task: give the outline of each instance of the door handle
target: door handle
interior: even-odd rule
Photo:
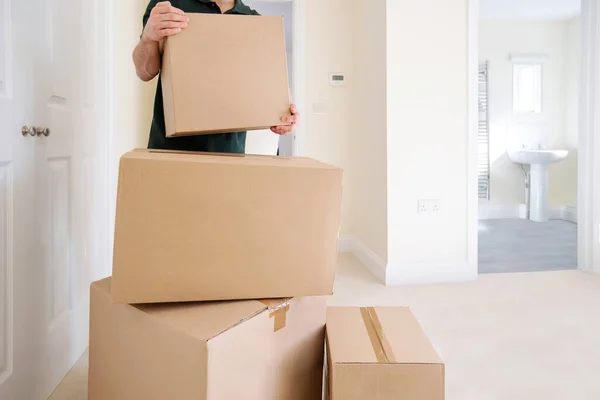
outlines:
[[[36,127],[35,130],[35,135],[36,133],[38,137],[41,137],[43,135],[44,137],[48,137],[50,135],[50,131],[49,128]]]
[[[23,126],[21,130],[22,135],[25,137],[29,135],[30,136],[35,136],[36,134],[35,128],[31,126]]]

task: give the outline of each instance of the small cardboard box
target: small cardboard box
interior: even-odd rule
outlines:
[[[110,298],[110,278],[91,284],[91,296],[89,366],[89,400],[214,400],[233,399],[256,400],[320,400],[322,391],[324,335],[326,297],[310,297],[268,301],[243,301],[140,305],[114,304]]]
[[[162,61],[161,79],[166,127],[167,137],[264,129],[276,125],[284,125],[280,117],[290,115],[290,103],[283,17],[198,14],[191,13],[188,27],[178,34],[168,38],[165,43]]]
[[[326,388],[327,399],[336,400],[378,400],[399,399],[422,400],[443,400],[445,395],[445,366],[409,309],[402,307],[328,307],[327,312],[326,333],[327,343],[327,363],[326,380],[330,383]]]
[[[332,295],[341,209],[342,169],[309,159],[265,156],[222,155],[146,150],[129,152],[121,158],[117,199],[113,269],[113,301],[120,303],[145,303]]]

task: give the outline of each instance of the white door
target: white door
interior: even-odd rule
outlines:
[[[12,64],[14,96],[6,101],[2,111],[12,105],[12,122],[10,130],[2,125],[1,148],[10,142],[20,143],[0,165],[11,165],[15,189],[12,202],[0,200],[0,207],[6,202],[5,218],[14,228],[14,241],[9,235],[0,242],[0,249],[13,250],[12,281],[6,280],[4,292],[13,296],[2,304],[7,326],[12,326],[12,335],[2,335],[4,347],[0,346],[0,357],[6,352],[8,378],[0,382],[0,400],[24,399],[46,399],[86,348],[88,336],[89,285],[108,261],[108,142],[105,101],[107,84],[105,18],[104,0],[12,0],[12,18],[5,18],[4,24],[10,23],[13,32],[8,46],[15,54]],[[35,135],[15,138],[11,131],[27,123],[34,126]]]
[[[34,70],[35,58],[35,31],[36,15],[31,15],[29,1],[17,0],[0,0],[0,400],[34,399],[40,395],[41,384],[38,379],[41,372],[37,358],[41,350],[41,300],[37,295],[39,288],[39,270],[36,258],[37,237],[34,216],[35,205],[34,174],[34,155],[37,137],[21,134],[21,125],[32,126],[36,123]]]

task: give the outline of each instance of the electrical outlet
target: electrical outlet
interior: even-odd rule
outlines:
[[[418,208],[419,214],[438,214],[440,211],[440,200],[419,200],[418,204]]]

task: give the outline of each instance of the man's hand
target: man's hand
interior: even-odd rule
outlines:
[[[165,37],[175,35],[188,26],[189,17],[185,16],[184,12],[177,8],[173,7],[169,1],[164,1],[156,4],[156,5],[152,10],[145,27],[142,36],[142,41],[146,42],[149,41],[158,42],[162,41]]]
[[[290,109],[291,116],[283,117],[281,118],[282,122],[290,123],[290,125],[283,125],[271,127],[271,131],[279,135],[287,135],[295,131],[299,120],[299,114],[296,105],[291,104]]]

